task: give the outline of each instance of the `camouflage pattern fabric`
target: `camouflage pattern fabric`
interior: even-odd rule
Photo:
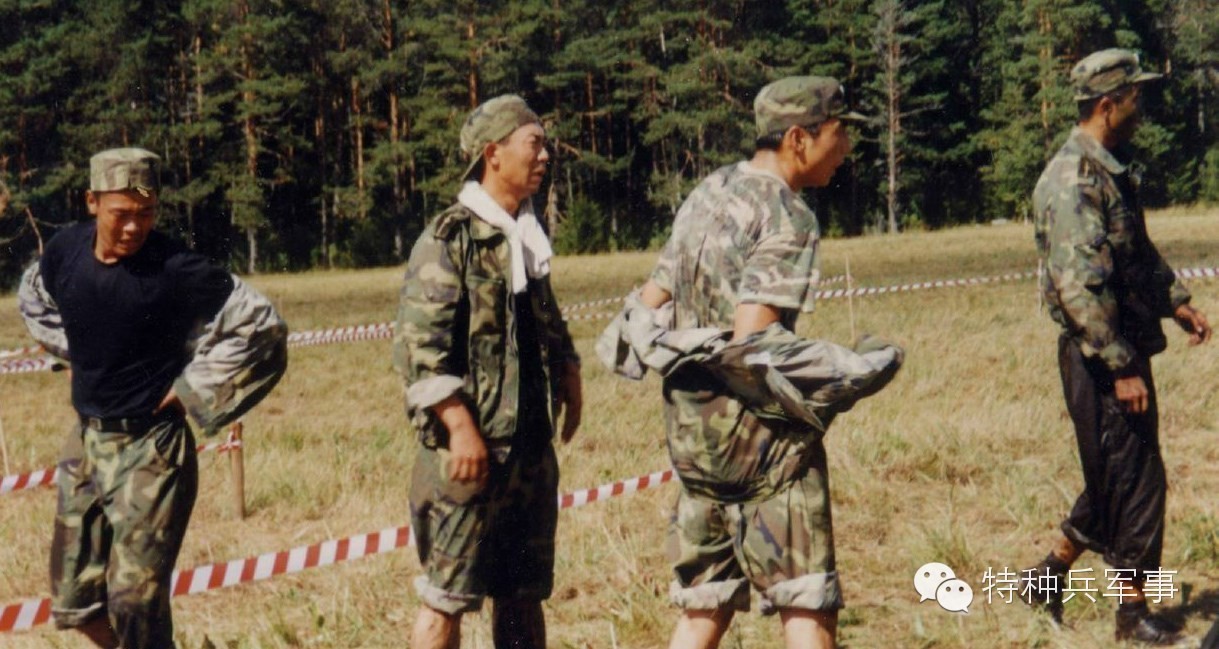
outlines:
[[[762,88],[755,97],[754,110],[757,133],[759,137],[775,133],[783,133],[793,126],[799,126],[811,130],[832,118],[848,121],[860,121],[868,119],[857,112],[847,111],[844,88],[837,80],[829,77],[805,76],[794,76],[778,80]]]
[[[257,405],[275,386],[286,371],[288,359],[287,345],[288,327],[268,299],[234,275],[234,287],[224,305],[214,318],[193,333],[188,343],[192,359],[174,385],[175,391],[189,414],[205,436],[213,435]]]
[[[1096,98],[1128,85],[1160,79],[1163,75],[1156,73],[1146,72],[1141,69],[1138,55],[1134,51],[1117,48],[1112,48],[1093,53],[1078,62],[1071,70],[1071,80],[1075,93],[1074,100],[1078,102]]]
[[[234,288],[221,309],[210,322],[200,324],[187,341],[183,351],[193,357],[173,386],[176,393],[204,436],[211,436],[247,412],[264,398],[281,378],[287,367],[287,326],[267,298],[233,275]],[[70,353],[61,316],[53,300],[43,287],[39,266],[36,261],[24,272],[18,293],[19,305],[28,331],[37,342],[57,357],[69,361]]]
[[[800,312],[812,312],[818,276],[818,225],[812,210],[778,177],[741,162],[715,171],[698,185],[678,211],[671,236],[650,279],[672,295],[674,332],[705,328],[731,332],[738,303],[752,302],[770,305],[780,310],[782,324],[791,331]],[[680,475],[687,467],[696,472],[681,477],[710,497],[735,501],[767,497],[799,473],[808,445],[821,443],[805,425],[760,420],[745,405],[720,391],[702,392],[707,382],[693,370],[665,377],[667,431],[671,457]]]
[[[878,338],[864,335],[853,350],[829,342],[801,338],[777,324],[732,343],[730,331],[709,328],[669,331],[656,324],[657,315],[632,295],[619,315],[597,342],[598,357],[611,369],[642,366],[663,375],[670,458],[687,492],[723,502],[751,502],[771,497],[804,472],[808,455],[819,452],[820,442],[834,417],[889,384],[904,360],[903,350]]]
[[[170,611],[170,581],[197,493],[197,464],[195,442],[183,418],[174,417],[156,424],[144,434],[110,433],[78,427],[70,433],[60,456],[58,486],[59,494],[51,556],[52,611],[58,628],[78,627],[99,615],[106,615],[125,649],[173,647],[173,624]]]
[[[817,219],[807,204],[778,177],[743,162],[717,169],[699,184],[682,205],[675,218],[673,230],[650,279],[673,296],[675,307],[674,329],[709,327],[731,330],[737,304],[753,302],[773,306],[783,311],[783,323],[791,330],[799,312],[813,312],[815,288],[820,276],[818,263],[819,233]]]
[[[90,190],[96,192],[136,190],[146,198],[160,189],[159,167],[160,158],[155,153],[139,148],[130,147],[105,150],[94,155],[90,161]]]
[[[18,289],[18,301],[23,320],[30,334],[47,352],[64,361],[70,361],[66,332],[61,315],[54,300],[45,289],[39,264],[35,262],[24,271]]]
[[[824,450],[820,448],[810,461],[807,473],[767,501],[739,504],[727,504],[703,499],[684,491],[679,495],[671,521],[666,551],[674,572],[669,595],[674,604],[686,610],[749,609],[749,585],[760,591],[762,613],[774,613],[776,609],[835,610],[844,606],[835,562],[831,510]]]
[[[493,98],[476,107],[468,116],[460,132],[460,146],[462,151],[471,161],[462,176],[462,180],[470,179],[472,173],[478,166],[482,159],[483,151],[488,144],[498,142],[511,134],[518,128],[527,124],[540,123],[540,119],[520,96],[509,94]]]
[[[522,296],[509,291],[511,272],[509,244],[503,234],[458,203],[437,216],[418,238],[408,263],[400,299],[394,346],[394,366],[404,378],[407,413],[425,448],[448,448],[447,431],[430,408],[455,393],[465,400],[485,439],[508,444],[516,430],[522,398],[519,356],[513,336],[518,308],[531,308],[536,322],[545,378],[548,425],[554,425],[554,396],[566,362],[580,362],[550,286],[549,277],[529,278],[528,307],[516,303]]]
[[[543,600],[550,596],[553,585],[554,544],[558,516],[557,493],[559,470],[552,445],[548,443],[514,448],[506,463],[491,463],[489,479],[484,486],[448,480],[448,450],[420,449],[413,471],[410,499],[412,522],[420,561],[426,572],[415,581],[416,592],[428,607],[451,614],[480,609],[483,597]]]
[[[1035,236],[1038,253],[1045,267],[1042,289],[1051,315],[1078,344],[1086,357],[1099,357],[1111,371],[1123,371],[1137,356],[1150,356],[1164,350],[1167,342],[1159,319],[1171,316],[1177,307],[1190,301],[1190,294],[1160,255],[1148,236],[1143,210],[1138,198],[1139,174],[1119,160],[1092,137],[1077,127],[1043,172],[1033,193]]]

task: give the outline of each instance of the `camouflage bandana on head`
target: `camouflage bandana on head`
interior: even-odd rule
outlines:
[[[90,190],[94,192],[102,192],[136,190],[146,198],[160,189],[159,171],[158,166],[160,159],[155,153],[139,148],[116,148],[106,150],[96,154],[90,159]]]
[[[1071,81],[1075,94],[1074,101],[1085,101],[1107,94],[1125,86],[1160,79],[1164,75],[1157,73],[1145,72],[1141,69],[1138,55],[1132,51],[1118,48],[1112,48],[1090,54],[1075,65],[1071,72]]]
[[[846,111],[844,89],[838,81],[829,77],[799,76],[783,78],[764,87],[758,93],[754,103],[755,121],[759,137],[773,133],[781,133],[793,126],[808,128],[815,127],[832,118],[861,121],[867,119],[862,114]]]
[[[462,152],[471,160],[461,179],[466,181],[481,160],[482,152],[487,144],[500,141],[523,125],[542,122],[537,114],[529,108],[525,101],[518,95],[510,94],[496,97],[485,102],[472,111],[463,125],[460,135],[460,144]]]

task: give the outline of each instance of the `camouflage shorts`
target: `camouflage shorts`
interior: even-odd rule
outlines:
[[[433,609],[452,614],[480,609],[483,597],[546,600],[552,591],[557,507],[558,466],[553,447],[548,442],[531,451],[514,448],[504,463],[491,462],[490,477],[482,488],[473,483],[458,483],[447,478],[447,450],[420,448],[413,472],[410,499],[412,522],[419,558],[425,574],[415,580],[416,591],[425,604]]]
[[[105,614],[124,648],[173,647],[173,627],[170,610],[170,580],[197,493],[197,460],[193,435],[181,416],[161,421],[143,434],[109,433],[78,426],[68,436],[59,459],[58,501],[50,565],[54,618],[59,629],[77,627]]]
[[[761,594],[761,610],[766,615],[779,609],[834,610],[842,608],[843,602],[835,566],[829,493],[823,453],[804,476],[767,500],[735,504],[716,502],[691,495],[682,490],[677,501],[668,536],[668,556],[675,572],[669,595],[674,604],[687,610],[708,610],[726,608],[749,610],[751,583]]]

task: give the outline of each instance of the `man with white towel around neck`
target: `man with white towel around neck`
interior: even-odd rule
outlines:
[[[414,583],[422,604],[413,631],[411,646],[417,649],[454,649],[460,645],[460,620],[465,612],[478,610],[485,596],[493,599],[492,622],[495,647],[541,648],[546,646],[542,601],[551,595],[557,510],[558,467],[551,441],[555,424],[563,413],[562,441],[568,442],[579,425],[582,403],[579,359],[548,280],[552,248],[537,219],[530,197],[539,190],[549,161],[545,132],[537,115],[516,95],[501,95],[482,104],[469,115],[461,131],[461,149],[471,159],[456,203],[431,220],[412,250],[401,295],[394,346],[394,364],[405,380],[407,412],[420,441],[410,492],[412,524],[424,573]]]

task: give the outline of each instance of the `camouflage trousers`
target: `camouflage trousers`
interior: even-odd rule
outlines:
[[[723,503],[692,495],[683,488],[678,497],[668,536],[667,551],[675,576],[670,588],[670,601],[686,610],[732,609],[746,611],[750,608],[750,584],[760,592],[762,614],[775,613],[778,609],[835,610],[844,606],[835,564],[830,503],[824,449],[819,442],[807,474],[766,500],[740,503]]]
[[[448,479],[448,450],[420,448],[413,471],[410,499],[412,522],[419,559],[425,574],[415,580],[415,589],[425,606],[451,615],[480,609],[484,597],[542,600],[549,598],[553,587],[554,545],[558,512],[557,502],[558,466],[553,447],[547,440],[530,449],[514,447],[503,464],[492,460],[486,485],[458,482]]]
[[[170,609],[171,577],[197,493],[197,460],[194,440],[186,421],[179,416],[157,422],[146,433],[104,432],[82,425],[70,432],[59,461],[58,501],[50,565],[54,619],[59,628],[78,627],[106,614],[124,649],[173,647],[173,626]]]

